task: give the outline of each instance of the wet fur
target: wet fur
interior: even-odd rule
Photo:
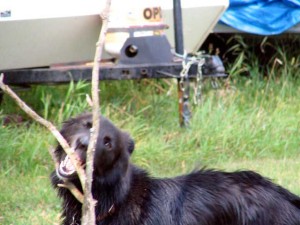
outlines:
[[[167,179],[152,178],[143,170],[129,163],[130,155],[134,147],[134,143],[130,136],[117,128],[108,120],[102,117],[100,126],[101,130],[97,142],[95,157],[95,167],[93,187],[93,196],[98,202],[96,207],[97,225],[177,225],[300,225],[300,198],[258,174],[251,171],[243,171],[230,173],[211,170],[199,170],[186,175]],[[62,209],[63,225],[80,224],[81,212],[81,205],[70,193],[67,189],[56,187],[62,181],[54,171],[51,177],[53,186],[57,189],[59,195],[63,201]],[[89,129],[91,125],[91,114],[85,114],[65,122],[62,129],[63,136],[72,144],[80,139],[84,143],[89,141]],[[60,161],[65,154],[59,145],[56,150],[57,157]],[[112,143],[109,151],[103,144],[108,137]],[[80,183],[76,176],[69,179],[80,189]],[[108,211],[114,204],[114,211],[108,215]]]

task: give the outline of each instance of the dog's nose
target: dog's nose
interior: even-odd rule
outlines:
[[[81,137],[77,140],[77,146],[81,148],[87,148],[89,144],[89,137],[85,136]]]

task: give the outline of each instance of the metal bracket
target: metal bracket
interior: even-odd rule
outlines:
[[[173,60],[173,56],[171,52],[171,47],[165,35],[155,35],[153,36],[129,37],[126,41],[123,46],[121,50],[121,54],[119,64],[125,64],[123,65],[130,64],[128,65],[137,64],[154,64],[171,63]]]

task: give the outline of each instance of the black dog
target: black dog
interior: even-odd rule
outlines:
[[[96,213],[97,225],[103,224],[118,225],[253,225],[300,225],[300,198],[281,187],[274,184],[267,179],[254,172],[248,171],[228,173],[210,170],[202,170],[186,175],[170,179],[160,179],[152,178],[143,170],[136,167],[129,162],[130,156],[134,148],[134,143],[128,134],[121,131],[108,120],[101,117],[100,132],[97,142],[94,167],[93,196],[97,200]],[[80,224],[81,212],[81,205],[67,189],[56,187],[63,180],[73,182],[80,190],[80,184],[72,165],[59,145],[55,151],[61,165],[52,175],[52,182],[59,195],[63,200],[63,225]],[[85,114],[65,122],[61,132],[67,140],[75,149],[83,164],[85,163],[85,153],[88,144],[92,118],[90,114]]]

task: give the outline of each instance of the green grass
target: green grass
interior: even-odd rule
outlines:
[[[129,132],[135,140],[136,146],[132,161],[147,170],[154,176],[167,177],[182,174],[204,166],[229,171],[248,169],[255,170],[272,179],[277,183],[300,195],[300,81],[298,73],[299,67],[298,58],[290,65],[288,59],[281,60],[286,63],[280,66],[270,67],[270,76],[262,76],[258,68],[258,60],[251,59],[252,64],[246,64],[251,76],[246,78],[237,75],[245,70],[244,65],[237,62],[231,67],[234,77],[221,83],[219,89],[212,89],[207,80],[204,86],[204,99],[200,106],[192,106],[193,115],[190,127],[185,129],[179,128],[176,83],[170,80],[101,82],[101,103],[102,113],[123,129]],[[55,145],[55,140],[47,131],[31,121],[5,96],[0,113],[0,118],[4,118],[6,114],[21,114],[27,122],[20,124],[0,125],[0,225],[59,224],[60,202],[50,184],[49,175],[54,167],[47,150]],[[90,92],[90,84],[81,83],[58,86],[38,86],[26,91],[18,91],[22,98],[41,114],[59,126],[64,119],[89,109],[84,96]]]
[[[50,187],[50,183],[48,177],[47,170],[42,170],[38,173],[30,173],[12,174],[5,176],[0,176],[1,180],[1,190],[0,197],[1,201],[0,210],[1,213],[0,224],[16,224],[20,225],[35,224],[58,224],[59,219],[59,215],[58,213],[60,205],[59,201],[56,199],[56,195]]]

